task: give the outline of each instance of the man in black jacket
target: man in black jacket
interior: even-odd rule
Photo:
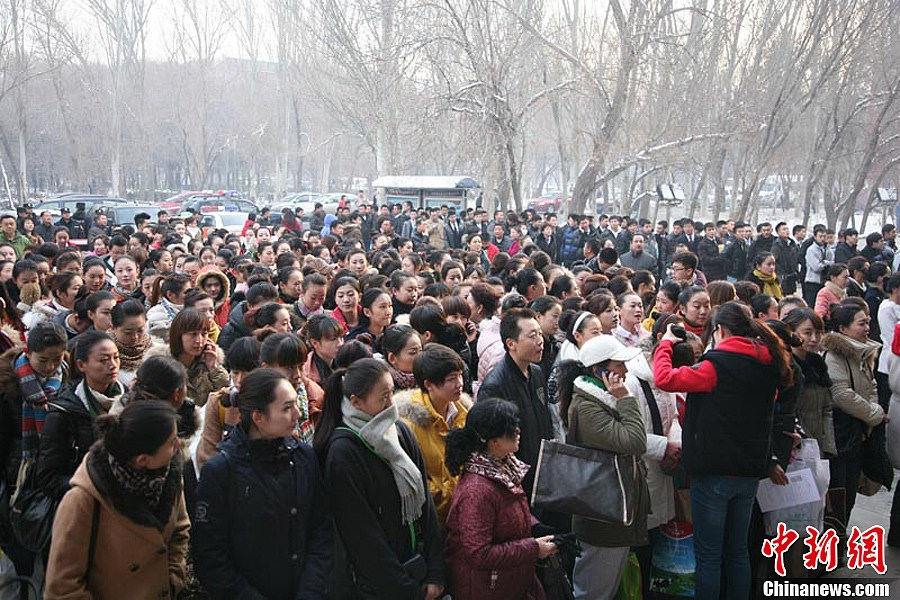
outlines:
[[[451,206],[448,210],[447,222],[443,227],[445,241],[449,248],[457,249],[462,247],[463,225],[458,219],[455,208]]]
[[[749,238],[751,234],[751,230],[749,225],[743,222],[738,222],[735,226],[735,232],[736,240],[726,247],[722,255],[725,260],[726,277],[729,281],[734,282],[743,279],[749,271],[748,266],[748,258],[750,245]]]
[[[762,253],[771,252],[774,241],[774,237],[772,234],[772,225],[768,222],[764,222],[757,225],[757,230],[758,236],[752,243],[748,255],[748,272],[752,267],[752,262],[757,255]]]
[[[790,237],[787,223],[781,222],[776,225],[776,233],[777,237],[772,246],[772,250],[776,263],[776,273],[779,279],[782,290],[785,295],[793,294],[796,290],[800,263],[800,253],[798,244]]]
[[[716,236],[716,226],[711,222],[705,224],[704,229],[705,236],[698,242],[697,251],[700,262],[700,267],[708,281],[723,280],[726,278],[726,260],[720,256],[719,241]]]
[[[858,237],[858,231],[852,228],[846,228],[843,233],[843,240],[838,242],[835,248],[834,255],[834,259],[836,263],[842,263],[846,264],[850,259],[859,254],[857,249]]]
[[[55,227],[52,222],[52,216],[50,212],[45,210],[40,213],[40,220],[35,224],[34,234],[40,237],[46,243],[52,243],[53,241]]]
[[[517,457],[533,467],[524,478],[523,487],[529,495],[534,479],[534,472],[542,439],[553,439],[553,425],[548,402],[547,379],[538,365],[542,356],[544,343],[541,328],[534,312],[527,308],[509,309],[503,316],[500,325],[500,336],[506,350],[504,358],[487,375],[478,392],[478,401],[490,398],[501,398],[516,404],[519,410],[520,440]]]

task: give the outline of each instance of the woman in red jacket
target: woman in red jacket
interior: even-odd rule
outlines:
[[[454,492],[446,524],[446,555],[451,577],[450,593],[455,600],[478,600],[486,598],[510,600],[543,600],[545,596],[535,571],[536,561],[557,552],[551,536],[533,538],[532,529],[538,522],[531,513],[521,482],[529,467],[514,456],[519,444],[518,410],[512,403],[497,399],[488,399],[476,403],[468,413],[465,427],[449,432],[446,442],[446,464],[452,475],[462,473]]]
[[[734,301],[719,306],[712,321],[714,348],[706,352],[695,366],[673,368],[673,343],[679,340],[669,326],[654,354],[653,367],[656,386],[663,391],[688,392],[683,429],[682,463],[691,479],[691,500],[696,561],[695,599],[700,600],[717,600],[721,597],[749,598],[751,589],[751,574],[748,547],[748,532],[753,504],[759,480],[768,476],[777,484],[787,484],[788,480],[775,458],[772,445],[774,405],[777,389],[791,387],[793,378],[787,349],[773,331],[760,321],[751,318],[746,308]],[[721,593],[722,569],[728,594]]]

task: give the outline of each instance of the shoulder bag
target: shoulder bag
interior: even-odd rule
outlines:
[[[546,439],[542,440],[537,462],[531,502],[535,508],[628,526],[633,522],[637,488],[636,477],[640,476],[636,457],[593,448],[582,447],[573,444],[572,432],[577,426],[577,419],[571,423],[566,443]]]

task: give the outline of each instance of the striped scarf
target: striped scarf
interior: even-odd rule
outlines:
[[[55,397],[61,387],[63,375],[63,362],[48,378],[41,378],[32,368],[26,354],[22,353],[14,362],[14,368],[20,382],[20,388],[23,397],[22,410],[22,459],[36,458],[39,449],[40,437],[43,431],[44,422],[48,409],[47,404],[49,400]]]

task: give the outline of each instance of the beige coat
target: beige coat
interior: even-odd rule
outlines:
[[[175,597],[185,584],[187,552],[190,526],[181,487],[181,473],[170,479],[178,488],[170,517],[161,530],[154,527],[140,524],[114,507],[110,498],[100,494],[87,468],[93,454],[93,449],[78,468],[71,481],[72,486],[60,503],[54,521],[44,595],[45,600],[156,600]],[[84,581],[95,503],[99,499],[99,516],[92,567],[88,584]]]
[[[878,401],[878,397],[874,374],[881,344],[870,340],[865,343],[859,342],[843,334],[832,332],[823,336],[822,345],[826,351],[825,360],[832,383],[833,406],[864,423],[870,428],[882,423],[884,412]]]

